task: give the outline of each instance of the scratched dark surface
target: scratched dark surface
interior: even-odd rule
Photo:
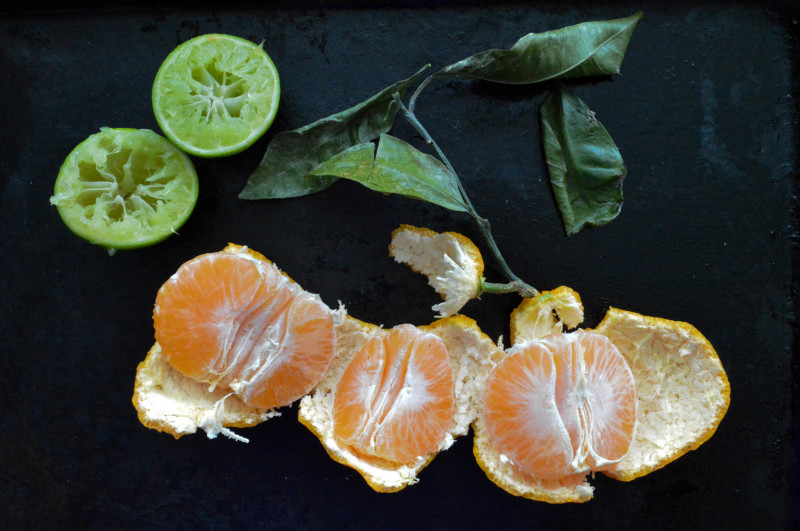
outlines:
[[[380,7],[328,3],[231,5],[223,9],[152,3],[106,11],[87,4],[65,11],[37,2],[0,16],[0,526],[5,529],[304,529],[445,528],[783,529],[798,524],[794,456],[797,369],[794,307],[798,113],[798,11],[787,3],[764,7],[742,2],[689,5],[647,1],[638,3],[459,4],[396,3]],[[421,97],[417,114],[453,162],[479,212],[490,219],[500,247],[514,272],[542,290],[566,284],[581,293],[591,327],[610,306],[692,323],[713,343],[731,380],[732,405],[715,435],[696,451],[643,478],[624,484],[598,474],[594,499],[586,504],[557,506],[515,498],[494,486],[473,461],[470,435],[436,458],[421,474],[419,483],[391,495],[373,493],[356,472],[330,460],[316,438],[296,421],[296,408],[286,408],[282,417],[242,432],[251,444],[197,434],[179,439],[142,427],[130,402],[135,371],[153,341],[151,314],[156,290],[183,261],[235,241],[260,251],[331,306],[341,300],[355,317],[383,325],[430,323],[437,297],[422,277],[393,262],[386,253],[391,231],[402,223],[465,233],[483,249],[489,281],[503,280],[480,236],[466,216],[341,182],[326,192],[300,199],[246,202],[236,197],[273,136],[351,106],[430,61],[436,69],[489,47],[508,47],[521,35],[589,20],[623,17],[643,8],[645,14],[631,40],[621,76],[572,84],[619,145],[628,169],[622,214],[610,224],[566,238],[549,186],[542,154],[538,109],[551,86],[507,87],[481,82],[435,82]],[[162,60],[180,41],[209,32],[231,33],[261,43],[279,68],[283,92],[277,120],[263,139],[239,156],[214,160],[194,159],[202,185],[196,210],[179,234],[154,247],[110,255],[70,234],[48,202],[60,164],[75,145],[102,126],[158,129],[150,104],[151,82]],[[519,298],[487,295],[464,308],[491,337],[508,336],[508,317]],[[410,128],[399,120],[392,133],[422,146]]]

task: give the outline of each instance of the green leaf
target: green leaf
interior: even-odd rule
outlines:
[[[468,79],[479,79],[506,84],[528,84],[554,79],[619,74],[622,61],[634,28],[642,16],[642,11],[631,16],[615,20],[586,22],[556,30],[536,34],[532,33],[521,38],[508,50],[491,49],[471,56],[441,70],[436,76],[457,76]]]
[[[344,178],[360,182],[367,181],[373,169],[375,155],[375,144],[372,142],[367,142],[352,147],[334,156],[318,166],[306,177],[307,179]]]
[[[452,210],[466,212],[470,211],[461,196],[456,178],[440,160],[418,150],[409,144],[388,134],[382,134],[380,140],[372,173],[364,185],[379,192],[399,194],[404,196],[429,202]]]
[[[398,93],[403,96],[410,85],[416,81],[428,67],[427,65],[409,78],[395,83],[368,99],[346,110],[322,119],[296,130],[279,133],[272,139],[260,164],[249,178],[239,197],[245,199],[287,198],[310,194],[326,189],[337,180],[331,176],[310,176],[318,166],[334,156],[356,145],[370,141],[391,129],[399,108],[392,95]]]
[[[311,175],[315,177],[333,177],[350,179],[381,193],[402,195],[414,199],[426,201],[452,210],[465,212],[469,210],[461,196],[456,178],[441,161],[418,150],[409,144],[388,134],[382,134],[373,160],[374,144],[370,142],[355,146],[339,154],[314,170]]]
[[[551,94],[542,105],[541,114],[545,155],[556,200],[568,235],[575,234],[587,224],[596,226],[611,222],[619,213],[623,203],[622,184],[626,171],[622,157],[608,132],[584,103],[565,88],[560,86],[557,91]]]

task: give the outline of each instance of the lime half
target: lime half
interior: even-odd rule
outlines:
[[[180,45],[164,60],[153,83],[152,98],[155,116],[165,135],[187,153],[203,157],[217,157],[235,154],[247,148],[263,135],[272,123],[277,112],[280,95],[280,84],[277,69],[261,46],[235,36],[219,34],[200,35]]]
[[[60,169],[50,203],[56,206],[63,221],[77,235],[93,243],[112,249],[130,249],[154,244],[173,234],[190,216],[198,198],[198,181],[196,172],[189,158],[166,139],[150,130],[120,129],[104,128],[81,143],[70,153]]]

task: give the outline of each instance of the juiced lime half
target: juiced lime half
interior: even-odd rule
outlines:
[[[111,249],[130,249],[154,244],[173,234],[190,216],[198,198],[198,181],[196,172],[189,157],[163,137],[149,130],[103,128],[78,145],[68,156],[59,172],[50,202],[56,206],[63,221],[77,235],[93,243]]]
[[[152,98],[155,116],[165,135],[187,153],[203,157],[217,157],[235,154],[247,148],[263,135],[272,123],[277,112],[280,95],[280,85],[277,69],[261,46],[235,36],[219,34],[200,35],[180,45],[164,60],[153,83]]]

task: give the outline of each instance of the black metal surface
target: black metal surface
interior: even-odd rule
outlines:
[[[92,10],[7,12],[0,20],[0,288],[0,528],[164,529],[287,528],[525,528],[780,529],[799,522],[791,513],[792,486],[792,393],[798,373],[793,354],[793,205],[797,174],[798,14],[791,5],[626,3],[596,7],[578,4],[425,7],[419,3],[378,8],[320,5],[214,9],[142,7],[107,11]],[[732,382],[732,404],[716,435],[696,451],[643,478],[624,484],[598,474],[594,500],[582,505],[553,506],[510,496],[487,480],[471,456],[471,437],[464,437],[420,474],[420,482],[396,494],[376,495],[355,472],[330,460],[315,437],[296,421],[296,408],[286,409],[283,416],[246,431],[250,445],[196,435],[177,440],[140,426],[130,400],[136,366],[153,342],[151,311],[157,289],[183,261],[233,241],[263,252],[302,285],[334,306],[340,299],[356,318],[385,325],[431,322],[437,297],[421,277],[392,261],[386,253],[391,231],[402,223],[465,233],[484,250],[489,281],[502,279],[470,219],[432,206],[379,195],[346,181],[321,194],[294,200],[245,202],[236,197],[273,135],[348,107],[430,62],[437,68],[488,47],[508,47],[521,35],[588,20],[624,16],[642,8],[646,15],[634,33],[620,77],[573,85],[575,91],[597,114],[619,146],[629,170],[622,213],[612,224],[566,238],[550,191],[540,145],[538,109],[549,87],[502,87],[480,82],[435,83],[421,98],[417,114],[450,157],[479,211],[491,220],[498,243],[515,273],[543,290],[566,284],[582,294],[589,327],[597,323],[609,305],[694,324],[715,346]],[[151,82],[162,60],[181,41],[206,32],[229,33],[263,43],[282,75],[283,96],[277,119],[265,138],[243,154],[228,159],[195,160],[202,186],[196,210],[179,235],[151,248],[109,255],[71,235],[48,202],[60,164],[74,146],[102,126],[158,129],[150,105]],[[493,338],[508,334],[508,318],[517,296],[486,296],[463,309]],[[394,133],[420,144],[409,127],[399,121]]]

